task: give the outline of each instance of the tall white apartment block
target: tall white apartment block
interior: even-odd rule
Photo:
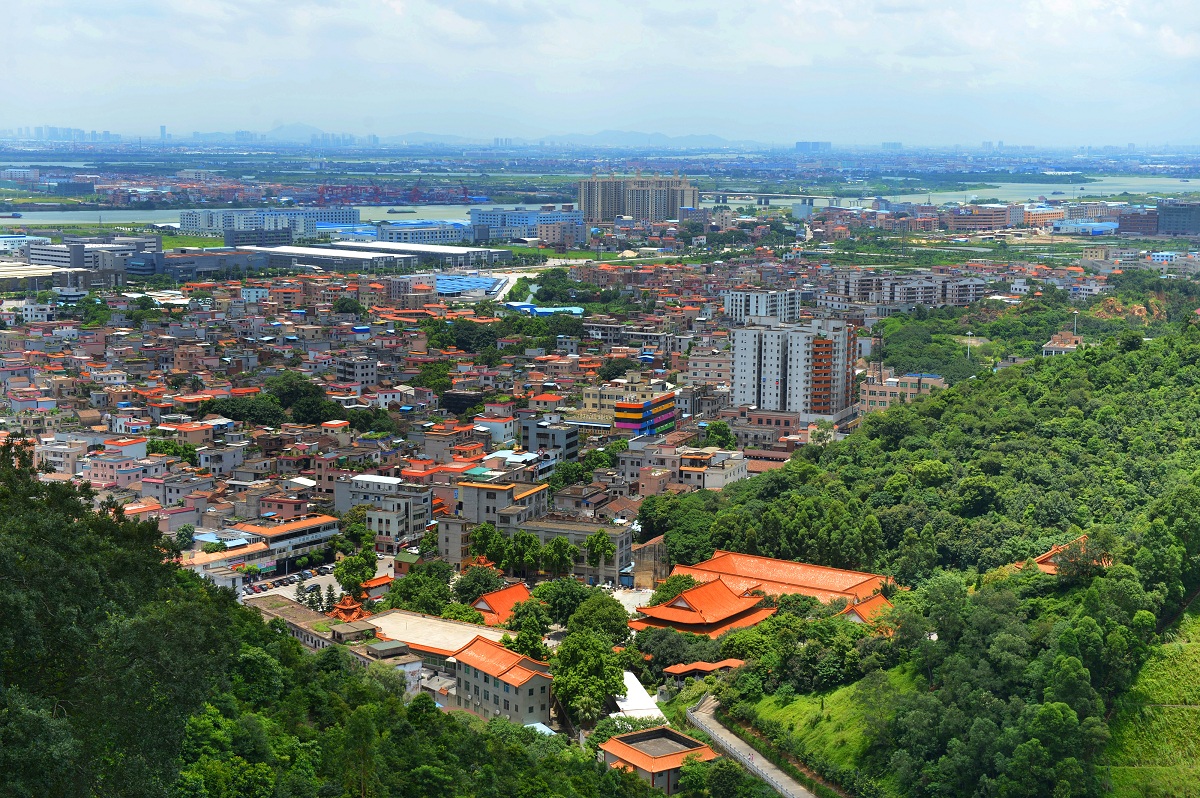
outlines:
[[[785,324],[798,321],[802,315],[801,291],[797,289],[785,290],[733,290],[724,295],[724,314],[737,323],[745,323],[750,317],[774,317]]]
[[[853,335],[849,324],[841,320],[821,319],[804,324],[785,324],[772,317],[750,317],[750,326],[733,329],[733,402],[735,406],[752,406],[762,410],[779,411],[798,414],[801,420],[833,419],[839,420],[854,411],[851,401],[854,381],[853,363],[855,355]]]

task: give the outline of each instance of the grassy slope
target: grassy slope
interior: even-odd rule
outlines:
[[[847,685],[825,693],[817,693],[799,696],[785,706],[780,706],[775,696],[766,696],[755,706],[760,716],[774,720],[792,728],[793,735],[801,741],[807,750],[843,767],[854,768],[866,752],[867,717],[861,699],[856,692],[856,685]],[[902,666],[886,672],[893,688],[904,692],[916,690],[916,683],[910,666]],[[893,794],[887,779],[878,783],[886,794]]]
[[[1124,798],[1139,796],[1195,796],[1200,775],[1200,602],[1191,606],[1177,627],[1175,640],[1164,645],[1143,667],[1130,691],[1120,699],[1110,722],[1112,737],[1106,753],[1114,795]]]

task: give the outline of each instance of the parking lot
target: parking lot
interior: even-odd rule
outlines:
[[[335,593],[340,595],[341,590],[334,577],[332,573],[325,575],[320,575],[304,580],[305,586],[318,585],[323,595],[327,586],[333,586]],[[292,583],[273,588],[269,588],[259,593],[253,593],[250,595],[279,595],[289,598],[295,598],[296,584]],[[386,556],[378,561],[376,575],[391,575],[393,567],[393,557]],[[268,583],[284,579],[283,575],[261,579],[254,584],[264,588]],[[239,600],[247,594],[243,593],[239,595]]]

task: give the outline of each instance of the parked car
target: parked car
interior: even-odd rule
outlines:
[[[320,585],[313,584],[308,586],[304,589],[306,593],[311,593],[315,591],[320,591]]]

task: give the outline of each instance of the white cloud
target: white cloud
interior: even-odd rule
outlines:
[[[1010,141],[1101,143],[1193,138],[1199,115],[1192,101],[1200,82],[1200,5],[1186,0],[1143,3],[1121,0],[947,4],[938,0],[789,0],[769,3],[519,0],[112,0],[6,0],[6,47],[0,58],[9,89],[25,100],[0,111],[0,127],[42,124],[149,131],[162,122],[179,131],[268,127],[277,120],[304,122],[334,131],[366,132],[365,119],[377,134],[424,130],[488,137],[613,128],[707,133],[781,141],[813,137],[865,142],[901,137],[941,144],[996,137]]]

